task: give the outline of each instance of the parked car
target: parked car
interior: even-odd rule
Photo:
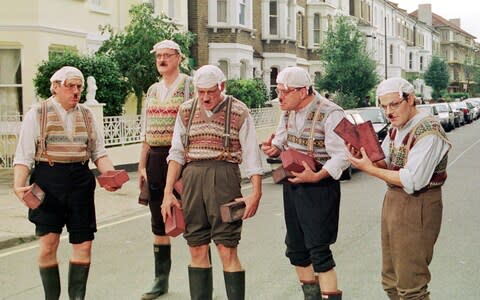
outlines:
[[[357,108],[357,110],[364,120],[368,121],[369,120],[371,121],[377,135],[380,143],[382,143],[388,133],[389,127],[390,127],[390,123],[387,118],[383,110],[379,107],[360,107],[362,108]]]
[[[357,125],[365,122],[365,120],[359,112],[358,110],[350,109],[349,110],[345,110],[346,117],[352,124]]]
[[[455,104],[455,102],[449,102],[448,104],[451,108],[454,113],[455,119],[454,117],[454,121],[455,127],[459,127],[465,123],[463,111],[460,110]]]
[[[438,113],[440,122],[442,125],[445,131],[449,131],[455,128],[454,121],[454,117],[455,119],[454,113],[451,108],[447,103],[436,103],[432,104],[437,108]]]
[[[471,110],[468,106],[466,102],[461,101],[459,102],[454,102],[458,109],[459,107],[464,113],[464,117],[465,123],[471,123],[473,120],[473,110]]]
[[[468,108],[473,111],[472,116],[472,120],[475,120],[479,118],[480,114],[480,108],[477,102],[473,101],[469,99],[464,99],[466,100],[461,101],[466,103]]]
[[[436,106],[432,104],[422,104],[420,105],[416,105],[417,109],[423,112],[425,112],[431,116],[433,116],[439,123],[440,121],[440,120],[438,112]]]

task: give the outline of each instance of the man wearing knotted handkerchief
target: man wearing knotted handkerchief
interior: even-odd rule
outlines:
[[[168,292],[169,275],[171,266],[171,248],[170,239],[165,232],[165,225],[160,211],[168,166],[166,160],[171,144],[175,120],[180,104],[191,98],[193,94],[193,85],[190,77],[180,72],[180,65],[184,57],[178,44],[171,40],[163,40],[154,45],[151,51],[155,56],[157,70],[161,76],[161,80],[150,87],[147,92],[142,114],[142,131],[141,136],[143,140],[138,168],[139,176],[139,189],[148,188],[148,199],[142,199],[148,204],[151,214],[151,228],[153,235],[154,269],[154,281],[150,290],[142,295],[142,300],[154,299]]]
[[[45,198],[38,208],[29,210],[29,220],[35,224],[35,232],[39,239],[39,255],[38,262],[46,299],[58,299],[60,295],[60,279],[57,255],[62,229],[66,226],[73,249],[69,267],[68,292],[70,299],[84,299],[91,259],[92,241],[97,230],[95,214],[94,193],[96,184],[94,176],[87,163],[92,160],[101,174],[115,169],[107,154],[104,144],[103,135],[90,109],[79,102],[84,85],[84,77],[79,69],[65,65],[50,77],[52,97],[32,107],[27,113],[23,121],[14,160],[14,192],[20,200],[29,188],[25,182],[31,171],[30,183],[39,186],[45,193]],[[117,187],[103,186],[107,191],[115,191]]]
[[[165,219],[170,214],[173,205],[180,209],[180,204],[172,193],[174,184],[183,165],[182,209],[184,213],[186,226],[184,236],[189,246],[191,259],[188,269],[191,299],[207,300],[212,298],[212,269],[208,255],[209,244],[213,239],[223,265],[225,285],[228,299],[245,299],[245,273],[238,257],[237,250],[242,230],[242,221],[255,215],[261,198],[261,177],[263,173],[254,122],[247,106],[237,99],[224,93],[226,81],[225,76],[218,67],[211,65],[204,65],[194,73],[195,98],[181,105],[175,126],[171,150],[168,157],[169,165],[162,210]],[[224,223],[221,217],[220,206],[233,201],[241,201],[245,203],[245,210],[242,219],[229,223]],[[241,192],[241,179],[239,165],[243,160],[245,164],[246,176],[250,178],[253,191],[244,197]]]
[[[376,94],[381,108],[385,111],[392,128],[381,145],[386,159],[373,163],[368,157],[363,148],[357,149],[350,146],[351,164],[361,170],[386,182],[388,187],[383,201],[381,225],[382,259],[382,286],[391,300],[406,299],[430,299],[428,288],[431,276],[429,266],[433,256],[434,246],[440,231],[442,216],[442,186],[448,176],[446,170],[449,150],[451,145],[440,123],[432,117],[416,109],[414,86],[404,79],[397,77],[383,80],[377,88]]]
[[[341,299],[342,292],[338,288],[335,264],[330,246],[336,241],[338,229],[340,198],[340,186],[339,179],[343,171],[349,166],[346,148],[342,139],[332,131],[345,115],[342,108],[319,94],[313,89],[311,79],[307,71],[299,67],[287,67],[277,75],[277,92],[280,103],[280,107],[283,112],[273,140],[262,143],[262,149],[267,156],[275,157],[288,148],[310,155],[314,158],[319,168],[315,172],[305,161],[303,164],[305,169],[301,172],[292,172],[293,176],[283,186],[285,223],[287,231],[285,241],[287,249],[286,254],[295,269],[306,299]]]

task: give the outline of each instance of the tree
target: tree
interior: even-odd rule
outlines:
[[[240,100],[246,104],[249,108],[253,108],[262,107],[268,99],[268,91],[266,86],[262,80],[258,79],[245,79],[237,80],[233,79],[227,81],[226,86],[226,93]]]
[[[448,67],[445,61],[441,58],[437,56],[434,56],[427,69],[424,75],[425,83],[433,89],[432,96],[433,99],[437,99],[441,97],[441,92],[448,87],[449,82],[449,78]]]
[[[319,79],[315,84],[318,89],[336,93],[339,104],[346,108],[362,106],[362,102],[364,98],[377,83],[378,79],[375,62],[369,56],[365,49],[365,44],[363,34],[343,16],[337,19],[335,28],[328,31],[326,41],[321,45],[320,59],[325,63],[325,76]]]
[[[84,56],[69,52],[53,56],[48,60],[42,62],[38,68],[37,73],[34,79],[34,83],[36,94],[40,97],[45,99],[51,96],[50,85],[50,78],[54,72],[66,65],[78,68],[83,74],[86,82],[87,77],[91,76],[95,77],[97,87],[96,100],[101,103],[105,103],[104,114],[108,116],[120,115],[122,111],[122,107],[125,101],[126,91],[126,85],[120,72],[118,65],[110,58],[104,55],[90,56]],[[82,93],[82,98],[81,103],[85,101],[86,89]]]
[[[108,31],[112,36],[99,48],[99,53],[105,53],[113,58],[118,64],[123,75],[126,79],[129,90],[134,91],[137,98],[137,115],[141,112],[143,94],[147,92],[149,86],[158,81],[158,73],[156,69],[155,56],[149,52],[155,44],[160,41],[166,39],[171,39],[178,43],[185,57],[189,57],[189,48],[194,40],[194,35],[189,32],[180,32],[175,24],[165,15],[161,15],[157,17],[153,15],[153,7],[147,3],[137,5],[133,5],[129,11],[131,21],[124,31],[115,34],[109,25],[102,27],[103,32]],[[183,71],[188,73],[190,66],[186,63],[181,66]]]

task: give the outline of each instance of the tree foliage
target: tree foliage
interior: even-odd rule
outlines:
[[[149,86],[158,81],[159,77],[156,67],[154,54],[150,53],[153,45],[162,40],[169,39],[173,40],[179,44],[185,57],[189,57],[189,48],[194,40],[194,35],[189,32],[181,32],[177,27],[166,15],[153,16],[153,7],[147,3],[133,5],[129,11],[131,21],[124,31],[115,34],[108,24],[102,28],[104,32],[106,31],[110,32],[111,36],[99,49],[99,53],[105,53],[114,59],[120,67],[120,71],[126,79],[129,89],[134,91],[137,98],[137,113],[141,112],[143,94],[147,92]],[[188,73],[190,67],[186,61],[182,64],[182,71]]]
[[[352,24],[344,17],[342,16],[337,19],[336,26],[328,31],[326,40],[321,47],[320,58],[325,64],[325,75],[316,82],[316,87],[321,90],[325,90],[343,96],[336,98],[344,108],[358,107],[362,105],[362,100],[377,83],[378,79],[375,62],[369,56],[365,49],[365,44],[363,34]],[[341,103],[342,99],[349,99],[345,103]]]
[[[437,99],[441,97],[441,92],[448,87],[449,81],[449,76],[447,63],[441,58],[437,56],[434,56],[427,69],[424,75],[425,83],[433,89],[432,95],[433,99]]]
[[[233,79],[227,81],[226,86],[226,93],[233,96],[238,99],[245,103],[248,107],[253,108],[263,107],[265,103],[268,99],[268,90],[266,86],[262,80],[258,79],[241,79],[239,80]]]
[[[49,60],[42,62],[39,66],[34,81],[35,91],[38,96],[45,99],[51,96],[50,87],[50,78],[57,70],[66,65],[76,67],[83,73],[85,80],[85,85],[88,76],[93,76],[96,81],[97,89],[95,98],[98,102],[106,104],[104,108],[104,114],[108,116],[120,115],[122,111],[122,105],[124,104],[126,91],[126,85],[120,72],[118,65],[110,58],[104,55],[90,56],[84,56],[69,52],[52,56]],[[86,88],[82,93],[82,98],[81,102],[85,102]]]

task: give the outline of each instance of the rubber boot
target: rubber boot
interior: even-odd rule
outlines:
[[[321,296],[320,287],[318,281],[311,281],[309,282],[302,282],[302,288],[304,295],[304,300],[321,300]]]
[[[60,296],[61,291],[59,271],[58,265],[47,267],[40,267],[39,269],[45,295],[45,300],[58,300]]]
[[[152,286],[150,291],[142,295],[142,300],[150,300],[155,299],[160,296],[168,292],[169,284],[169,276],[171,268],[171,245],[154,245],[153,250],[154,248],[155,274],[155,278]]]
[[[189,281],[190,295],[191,300],[212,300],[213,285],[212,272],[212,267],[206,268],[197,268],[188,266]]]
[[[245,300],[245,271],[231,272],[224,272],[224,278],[227,296],[228,300]]]
[[[337,300],[341,300],[342,298],[342,291],[338,290],[335,292],[322,292],[322,299]]]
[[[70,300],[81,300],[85,299],[87,281],[89,272],[90,264],[86,264],[76,263],[70,262],[69,268],[68,281],[68,292]]]

